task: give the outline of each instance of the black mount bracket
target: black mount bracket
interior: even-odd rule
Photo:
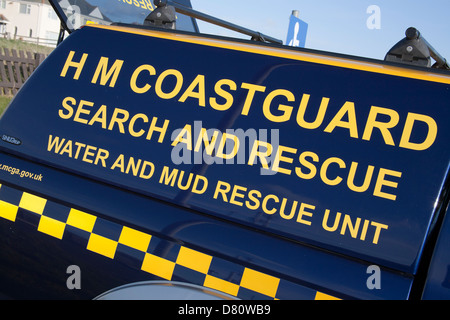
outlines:
[[[144,21],[144,25],[147,25],[155,27],[159,27],[167,29],[171,29],[176,30],[176,16],[175,7],[168,5],[164,2],[159,0],[155,0],[154,3],[156,7],[155,10],[150,13]]]
[[[450,70],[450,67],[445,58],[444,58],[429,44],[416,28],[410,26],[405,33],[406,37],[393,46],[386,55],[384,60],[387,61],[396,62],[419,66]],[[435,59],[435,63],[431,66],[431,58]]]

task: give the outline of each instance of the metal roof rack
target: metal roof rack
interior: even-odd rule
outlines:
[[[259,32],[248,29],[243,27],[197,11],[179,4],[176,2],[168,0],[153,0],[156,7],[154,16],[157,15],[159,9],[161,12],[161,19],[168,15],[166,15],[167,9],[166,7],[170,6],[174,8],[176,12],[219,26],[230,30],[250,36],[252,40],[271,43],[279,44],[283,44],[282,40],[277,39],[266,35]],[[173,21],[167,21],[166,23],[169,27]],[[156,25],[162,26],[160,22],[155,22],[155,26]]]

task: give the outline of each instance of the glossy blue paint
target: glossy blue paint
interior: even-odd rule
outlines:
[[[448,213],[448,207],[439,237],[431,261],[423,294],[422,298],[426,300],[446,300],[450,299],[450,256],[448,252],[448,249],[450,241],[450,217]]]
[[[86,210],[108,221],[138,228],[174,243],[182,243],[240,265],[246,265],[287,280],[283,285],[287,290],[301,284],[307,289],[321,290],[346,298],[377,299],[407,299],[436,212],[435,203],[441,199],[449,157],[448,140],[450,136],[448,103],[450,92],[448,84],[377,73],[351,68],[329,66],[286,57],[296,52],[286,49],[285,58],[251,52],[260,49],[271,51],[271,47],[254,44],[252,49],[225,49],[197,43],[191,43],[111,29],[85,27],[71,34],[44,62],[22,88],[0,121],[0,134],[21,140],[21,145],[0,141],[0,163],[44,176],[41,182],[0,170],[0,181],[10,186],[40,194],[61,204]],[[192,125],[195,135],[199,125],[204,128],[256,130],[260,141],[263,128],[269,133],[268,141],[274,146],[285,146],[279,167],[291,170],[290,174],[261,171],[262,163],[248,164],[251,148],[247,150],[244,163],[216,164],[194,163],[199,153],[191,153],[179,164],[172,143],[177,134],[173,131]],[[410,114],[426,115],[435,121],[438,131],[432,146],[422,151],[398,147]],[[375,128],[369,139],[362,139],[373,105],[398,115],[398,124],[389,129],[395,146],[388,144],[383,131]],[[160,183],[164,166],[177,172],[191,173],[201,175],[197,190],[208,184],[203,192],[185,192],[176,185]],[[170,98],[162,98],[154,92],[158,85],[156,79],[166,70],[177,70],[184,79],[178,93]],[[304,94],[310,95],[305,121],[312,122],[323,97],[330,99],[322,124],[316,129],[305,129],[297,124],[296,115]],[[225,111],[214,109],[209,98],[214,96],[218,105],[226,102],[214,85],[223,79],[233,80],[237,88],[222,86],[233,98],[233,105]],[[346,180],[352,163],[358,163],[354,185],[362,186],[368,166],[374,166],[373,177],[365,192],[354,192],[347,187]],[[366,285],[368,266],[373,264],[382,267],[382,290],[369,290]],[[415,121],[411,141],[420,145],[432,130],[422,121]],[[320,176],[320,167],[326,159],[333,159],[326,174],[330,180],[343,177],[337,186],[327,185]],[[168,94],[176,87],[174,72],[163,81],[162,92]],[[168,120],[165,136],[155,131],[151,137],[147,135],[152,119],[159,128]],[[382,168],[387,169],[382,190],[376,197],[376,178]],[[319,159],[308,158],[309,167],[299,165],[299,156],[306,151],[314,153]],[[113,63],[122,61],[114,85],[115,74],[100,70],[106,56],[106,69],[112,70]],[[306,175],[313,164],[317,172],[313,179],[301,179],[296,174],[297,167]],[[248,83],[255,90],[247,114],[243,114],[250,89],[243,89]],[[141,165],[136,172],[126,170],[130,156]],[[249,207],[257,202],[247,194],[251,189],[259,192],[257,211]],[[135,85],[146,92],[138,93],[133,90],[133,75],[143,64]],[[262,208],[266,194],[278,197],[266,198],[267,209],[277,209],[275,213],[265,213]],[[222,196],[216,187],[239,186]],[[380,124],[393,120],[380,113],[376,119]],[[283,110],[293,110],[291,118],[282,120]],[[287,199],[284,215],[280,214],[281,199]],[[334,117],[337,127],[327,130]],[[277,121],[269,121],[267,108]],[[111,124],[114,110],[119,121]],[[266,102],[270,93],[275,93],[271,103]],[[348,125],[356,120],[355,132]],[[324,224],[324,216],[328,209],[329,220]],[[110,285],[123,285],[130,278]],[[288,214],[296,202],[295,214]],[[91,256],[82,256],[89,265]],[[132,126],[128,121],[139,115]],[[346,229],[341,226],[344,221],[350,223]],[[65,70],[66,61],[74,62]],[[148,83],[152,89],[143,90]],[[203,80],[205,103],[203,107]]]
[[[19,168],[43,173],[45,184],[0,171],[0,180],[9,187],[10,192],[20,193],[14,190],[18,185],[25,190],[32,190],[39,195],[68,207],[72,207],[98,216],[104,225],[125,225],[154,235],[160,240],[152,241],[149,249],[170,260],[175,258],[177,247],[181,244],[220,258],[220,263],[211,264],[210,274],[233,281],[239,281],[239,274],[245,265],[281,278],[279,287],[280,299],[314,299],[315,290],[350,299],[407,299],[413,278],[384,268],[381,275],[382,290],[371,290],[366,287],[368,262],[348,258],[302,244],[290,241],[237,224],[215,219],[201,213],[127,191],[11,156],[1,154],[1,163],[13,163]],[[10,273],[2,273],[2,277],[19,287],[12,297],[33,298],[37,291],[46,291],[45,296],[51,298],[93,298],[103,292],[124,284],[149,279],[161,280],[140,271],[140,265],[130,253],[124,252],[113,260],[93,254],[86,250],[88,238],[85,233],[69,228],[68,235],[59,240],[35,232],[38,221],[24,223],[22,218],[15,224],[1,219],[0,224],[3,228],[1,246],[10,250],[0,250],[4,255],[13,249],[17,254],[17,260],[8,267],[28,271],[21,261],[27,259],[27,251],[33,241],[32,268],[37,270],[32,272],[45,274],[46,283],[36,279],[39,287],[28,290],[20,290],[27,285],[22,279],[10,279]],[[83,281],[85,288],[77,293],[66,289],[66,267],[73,263],[90,275],[88,279]],[[8,246],[8,242],[23,233],[26,240],[20,242],[20,247]],[[96,232],[114,239],[114,227]],[[253,292],[244,292],[243,297],[247,299],[263,298]],[[175,280],[191,280],[183,271],[179,270]],[[6,257],[0,254],[0,263],[5,266]],[[60,276],[52,278],[53,270],[58,270]],[[46,258],[42,258],[40,247],[45,249]],[[5,200],[0,191],[0,200]],[[20,199],[17,195],[17,204]]]

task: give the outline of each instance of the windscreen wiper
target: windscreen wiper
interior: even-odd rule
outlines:
[[[252,40],[278,44],[283,44],[282,40],[277,39],[263,34],[259,32],[248,29],[203,13],[181,5],[176,2],[168,0],[153,0],[156,8],[152,14],[151,20],[153,25],[158,26],[166,25],[169,28],[173,28],[173,21],[167,21],[162,23],[154,18],[158,16],[158,10],[160,14],[159,18],[170,17],[172,16],[168,13],[171,9],[172,6],[178,13],[216,25],[230,30],[250,36]],[[149,18],[147,18],[148,22]]]

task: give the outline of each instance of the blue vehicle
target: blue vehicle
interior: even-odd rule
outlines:
[[[69,0],[51,2],[69,36],[46,58],[14,98],[0,120],[0,288],[1,298],[24,299],[270,299],[446,299],[450,297],[448,191],[450,120],[450,76],[446,62],[414,30],[382,61],[284,46],[271,38],[192,11],[189,0],[172,3],[143,1]],[[248,33],[254,40],[241,40],[199,34],[195,18],[207,20]],[[397,52],[410,46],[415,50],[424,44],[437,63],[436,67],[408,65]]]

